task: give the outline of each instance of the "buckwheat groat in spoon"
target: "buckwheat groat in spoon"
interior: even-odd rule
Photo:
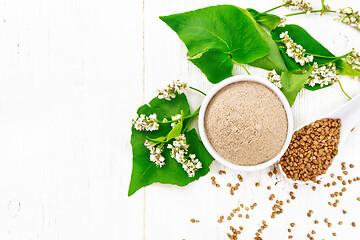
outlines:
[[[319,180],[320,176],[327,172],[339,150],[354,126],[360,122],[360,94],[350,101],[335,110],[321,119],[304,126],[294,132],[290,145],[280,161],[280,169],[283,175],[288,179],[297,183],[303,183],[309,181],[315,181]]]

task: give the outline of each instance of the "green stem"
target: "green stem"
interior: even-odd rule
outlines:
[[[181,118],[177,120],[175,120],[164,122],[160,122],[160,121],[157,123],[168,123],[175,122],[179,121],[179,120],[183,122],[183,128],[181,131],[181,133],[185,133],[192,122],[196,117],[197,116],[198,116],[200,109],[201,106],[199,106],[195,111],[195,112],[189,115],[184,117],[184,113],[183,110],[180,110]],[[155,143],[156,143],[156,145],[165,143],[172,139],[166,139],[169,134],[168,135],[164,137],[161,137],[156,139],[152,139],[148,137],[145,137],[149,140]],[[186,118],[187,119],[189,119],[189,121],[185,123]]]
[[[169,121],[165,121],[167,122],[162,121],[158,121],[158,123],[162,123],[162,124],[166,123],[170,123],[175,122],[180,120],[171,120]]]
[[[340,80],[338,80],[339,85],[342,91],[349,100],[351,100],[351,98],[344,90],[341,84]]]
[[[183,127],[182,133],[185,133],[194,119],[198,116],[200,109],[201,106],[199,106],[197,110],[192,114],[186,117],[188,120],[189,118],[188,123],[187,121],[184,125],[184,129]]]
[[[341,56],[333,56],[335,57],[329,56],[325,56],[312,53],[308,52],[305,52],[306,55],[311,55],[315,57],[323,58],[328,59],[342,59],[346,57],[352,53],[350,52],[345,54]],[[283,43],[283,41],[281,40],[274,40],[275,42],[279,42]],[[284,48],[285,50],[285,47],[281,46],[278,48]]]
[[[205,97],[206,95],[206,94],[200,90],[190,86],[189,88],[198,92],[204,95]]]
[[[305,52],[305,54],[310,55],[317,57],[328,59],[340,59],[344,58],[350,54],[351,53],[348,53],[344,55],[338,57],[334,56],[336,57],[328,56],[324,56],[311,53],[307,52]]]
[[[324,12],[331,13],[336,13],[336,11],[330,10],[313,10],[315,11],[310,11],[310,13],[326,13]],[[294,13],[285,15],[285,17],[287,17],[299,15],[305,14],[308,12],[296,12],[298,13]]]
[[[184,120],[188,119],[195,116],[199,114],[200,106],[195,112],[190,115],[183,117],[181,118]],[[179,119],[177,120],[170,120],[165,122],[161,121],[158,121],[158,123],[170,123],[179,121]]]
[[[273,8],[263,12],[263,14],[266,13],[273,11],[279,8],[283,7],[283,5],[279,5],[279,6]]]
[[[244,68],[248,75],[252,75],[250,73],[244,65],[239,63],[239,65],[243,68]]]
[[[325,9],[325,1],[323,0],[321,0],[322,5],[322,9]]]
[[[200,105],[195,112],[190,115],[189,115],[185,117],[184,116],[184,120],[190,118],[191,118],[198,115],[200,110]]]
[[[329,5],[327,5],[325,4],[325,0],[321,0],[322,7],[321,10],[321,15],[322,15],[327,11],[331,11],[328,9],[330,9]],[[334,12],[333,10],[332,12]]]

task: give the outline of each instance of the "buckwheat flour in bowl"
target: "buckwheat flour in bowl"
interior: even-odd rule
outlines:
[[[205,109],[201,109],[203,113],[199,120],[203,124],[203,128],[199,126],[200,133],[209,151],[217,160],[225,160],[231,167],[238,166],[257,166],[272,160],[273,163],[278,160],[285,151],[291,139],[292,123],[291,109],[287,104],[287,111],[284,105],[284,97],[280,91],[276,92],[274,89],[261,79],[256,78],[257,82],[249,76],[243,76],[239,81],[232,80],[228,84],[224,84],[209,100]],[[275,156],[279,158],[274,161]],[[243,168],[240,170],[251,170]],[[282,101],[279,97],[283,97]]]

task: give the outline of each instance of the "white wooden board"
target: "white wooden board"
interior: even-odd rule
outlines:
[[[95,0],[30,1],[22,0],[0,0],[0,211],[0,239],[11,240],[36,239],[96,239],[173,240],[225,239],[230,226],[245,228],[239,239],[253,239],[263,219],[270,225],[261,236],[264,240],[287,239],[290,222],[295,222],[294,239],[306,240],[306,234],[315,229],[315,239],[356,239],[360,232],[360,221],[359,182],[350,185],[336,208],[328,206],[329,193],[342,187],[326,188],[319,187],[314,193],[309,186],[302,186],[295,192],[296,200],[284,206],[284,213],[270,220],[272,204],[268,199],[272,192],[281,200],[288,199],[293,186],[280,177],[270,178],[267,174],[269,169],[254,173],[241,173],[245,180],[232,197],[225,183],[237,183],[237,173],[214,162],[208,175],[185,187],[155,184],[140,190],[128,199],[127,194],[131,171],[130,121],[134,117],[137,107],[153,98],[158,90],[174,79],[180,79],[206,92],[212,87],[203,74],[186,59],[186,48],[174,32],[159,20],[159,16],[182,12],[212,5],[230,3],[244,8],[249,7],[263,11],[280,4],[274,0],[237,1],[193,0],[174,1],[164,0],[103,1]],[[299,24],[334,53],[340,55],[354,47],[360,50],[360,32],[332,20],[332,16],[313,15],[290,18],[289,22]],[[302,91],[293,107],[295,128],[334,109],[347,101],[337,85],[317,92]],[[349,170],[349,176],[360,176],[360,126],[356,126],[336,160],[337,166],[343,161],[355,164],[355,168]],[[241,203],[248,205],[255,202],[259,205],[250,213],[250,219],[239,218],[219,224],[217,220],[221,214],[226,216]],[[360,92],[360,80],[342,77],[343,86],[351,97]],[[349,6],[360,10],[360,2],[355,0],[328,0],[333,9]],[[203,97],[197,93],[188,92],[192,111],[200,105]],[[222,187],[218,189],[211,185],[210,176],[215,176]],[[265,76],[265,71],[249,67],[252,74]],[[329,229],[323,221],[326,217],[334,225]],[[305,215],[310,209],[315,211],[311,219]],[[219,169],[227,170],[227,175],[218,176]],[[246,74],[243,70],[237,67],[234,74]],[[190,223],[191,218],[199,219],[200,223]],[[356,228],[349,226],[352,221],[358,222]],[[315,6],[320,7],[320,1],[312,0]],[[276,12],[284,15],[287,10],[281,9]],[[343,227],[336,224],[340,220],[344,222]],[[349,212],[345,215],[341,213],[342,208]],[[260,182],[261,187],[255,187],[255,182]],[[312,224],[315,219],[319,221],[318,225]]]

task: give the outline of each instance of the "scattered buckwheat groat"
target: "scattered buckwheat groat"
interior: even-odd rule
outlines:
[[[216,181],[215,175],[214,177],[213,175],[211,178],[212,181],[212,185],[215,185],[216,187],[220,187],[220,186]]]
[[[190,219],[190,222],[195,223],[201,222],[199,221],[201,220],[194,219]]]
[[[350,176],[352,174],[351,167],[344,162],[338,162],[334,167],[338,164],[338,170],[343,170],[338,173],[329,173],[329,178],[323,180],[323,184],[320,180],[314,181],[317,184],[306,183],[308,190],[318,191],[325,190],[321,187],[329,188],[328,199],[325,203],[332,207],[340,207],[343,196],[345,196],[351,185],[360,180],[360,177],[355,177],[351,176],[351,180],[344,172],[348,168]],[[285,212],[287,204],[291,204],[296,198],[295,196],[305,188],[297,183],[288,186],[290,187],[287,198],[279,199],[279,196],[275,195],[274,189],[278,182],[273,185],[268,185],[261,186],[260,181],[252,182],[247,181],[239,174],[235,174],[231,180],[227,179],[227,181],[223,183],[233,194],[236,189],[242,191],[244,185],[248,184],[260,188],[264,187],[264,190],[268,193],[269,199],[272,202],[271,207],[271,214],[268,221],[270,225],[281,214]],[[221,215],[216,219],[219,224],[224,224],[230,228],[230,232],[226,234],[228,239],[235,240],[243,239],[239,235],[244,235],[245,231],[242,226],[234,227],[239,224],[250,224],[252,219],[256,219],[256,212],[251,212],[259,205],[255,202],[249,205],[244,202],[238,202],[235,207],[225,215]],[[324,215],[321,221],[313,218],[315,213],[320,214],[324,213],[315,208],[311,208],[303,214],[307,215],[307,221],[314,224],[313,226],[322,225],[326,226],[328,234],[334,237],[341,237],[341,232],[336,232],[341,228],[347,225],[356,229],[356,223],[351,221],[347,222],[337,218],[331,220]],[[252,239],[259,240],[263,240],[262,235],[269,224],[263,219]],[[295,222],[291,222],[287,229],[287,239],[298,239],[297,231],[295,231]],[[322,235],[324,230],[320,231],[314,227],[311,231],[299,234],[307,234],[307,239],[311,240],[315,240],[317,235]],[[326,123],[324,130],[326,132],[332,132],[336,124]],[[267,173],[270,177],[277,174],[277,170],[275,169]],[[213,185],[218,185],[215,176],[210,177]],[[355,195],[352,200],[360,201],[360,195]],[[339,208],[339,213],[345,214],[348,212]],[[194,223],[199,222],[196,218],[189,220]],[[336,120],[330,121],[338,124],[338,129],[340,123]],[[332,145],[326,150],[324,146],[323,151],[326,153]],[[327,142],[323,136],[321,142]],[[333,135],[337,134],[339,132],[334,130]],[[319,125],[320,129],[324,125],[320,123]],[[320,148],[316,151],[320,152]]]
[[[280,160],[280,164],[287,177],[293,180],[309,181],[310,180],[316,182],[316,177],[320,175],[325,174],[327,170],[332,163],[333,159],[337,154],[338,150],[337,146],[339,142],[341,124],[339,119],[326,118],[324,119],[318,120],[310,124],[295,132],[293,136],[289,147]]]

